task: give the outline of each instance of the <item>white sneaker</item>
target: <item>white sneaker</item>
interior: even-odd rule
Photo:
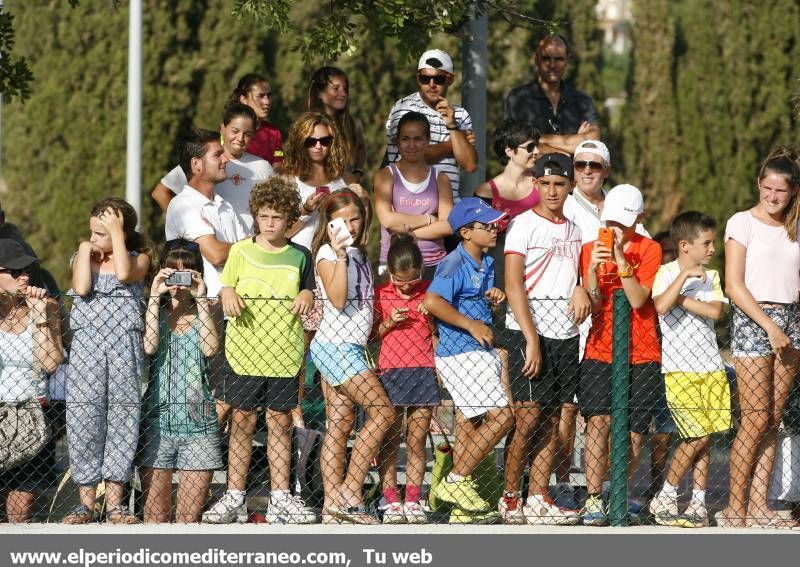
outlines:
[[[516,525],[526,524],[525,516],[523,512],[523,508],[525,501],[517,494],[506,493],[499,499],[497,508],[499,513],[503,520],[503,524]]]
[[[565,483],[558,483],[553,490],[553,502],[559,507],[563,509],[576,510],[579,508],[575,495],[575,489],[571,484]]]
[[[425,511],[419,502],[413,501],[415,502],[405,502],[403,505],[403,513],[408,524],[426,524],[428,521]]]
[[[293,495],[280,498],[276,500],[270,500],[266,517],[270,524],[311,524],[317,522],[317,517],[315,513],[307,507],[304,501],[298,496]]]
[[[648,510],[653,516],[656,523],[660,525],[672,526],[676,517],[678,516],[678,511],[677,498],[664,495],[660,492],[649,502]]]
[[[709,520],[707,508],[704,504],[692,499],[682,515],[690,525],[689,527],[695,527],[700,528],[709,526]]]
[[[388,503],[382,508],[383,512],[383,524],[402,524],[406,523],[406,518],[404,514],[404,507],[402,503],[398,502],[391,503]]]
[[[548,496],[542,495],[535,495],[527,498],[526,504],[523,508],[523,513],[527,523],[534,525],[577,525],[580,521],[580,515],[574,510],[563,509],[557,506]]]
[[[246,523],[248,518],[245,498],[240,498],[228,491],[226,491],[221,498],[202,515],[202,523],[218,524]]]

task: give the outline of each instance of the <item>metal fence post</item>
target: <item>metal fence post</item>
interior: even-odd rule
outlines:
[[[627,493],[627,473],[629,454],[629,413],[628,409],[629,399],[629,355],[631,306],[622,289],[616,289],[613,295],[613,312],[611,398],[611,465],[610,478],[611,482],[609,514],[611,526],[628,526]]]

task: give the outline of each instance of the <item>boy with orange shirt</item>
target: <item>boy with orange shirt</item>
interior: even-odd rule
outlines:
[[[586,477],[588,496],[582,514],[584,525],[606,525],[608,520],[600,494],[606,474],[611,413],[611,378],[613,311],[613,291],[622,288],[632,308],[631,319],[629,415],[631,446],[628,473],[633,472],[638,465],[644,435],[648,430],[659,393],[661,351],[656,329],[658,322],[651,295],[651,289],[660,265],[662,252],[658,243],[637,233],[635,228],[644,211],[642,194],[635,186],[625,184],[614,187],[607,195],[600,219],[613,231],[614,241],[611,250],[599,241],[584,244],[581,256],[582,277],[592,302],[592,325],[587,341],[584,359],[582,363],[578,399],[581,412],[587,421],[586,454]]]

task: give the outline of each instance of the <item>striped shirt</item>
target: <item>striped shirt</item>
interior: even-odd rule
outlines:
[[[388,165],[394,163],[400,159],[399,152],[394,140],[399,120],[406,113],[410,111],[420,112],[427,117],[430,124],[430,144],[436,144],[448,141],[450,133],[441,114],[426,104],[418,91],[397,101],[391,110],[386,124]],[[437,170],[446,173],[452,185],[454,203],[458,202],[461,198],[459,190],[459,167],[454,157],[450,156],[442,159],[435,166]],[[459,130],[465,131],[473,129],[471,117],[466,109],[457,105],[453,105],[455,120]]]

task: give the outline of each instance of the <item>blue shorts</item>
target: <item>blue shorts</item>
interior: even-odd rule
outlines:
[[[312,360],[326,382],[332,386],[340,386],[353,377],[372,369],[367,361],[364,346],[352,343],[333,343],[314,340],[310,343],[310,351]]]

